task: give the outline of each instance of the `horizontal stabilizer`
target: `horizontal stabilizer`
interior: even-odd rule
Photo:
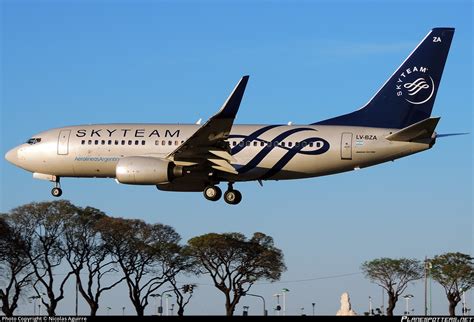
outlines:
[[[448,137],[453,136],[466,135],[471,133],[467,132],[464,132],[462,133],[454,133],[442,134],[438,134],[437,133],[436,138]]]
[[[411,125],[400,130],[394,133],[387,136],[386,139],[392,141],[402,141],[409,142],[429,138],[433,135],[435,129],[440,119],[439,116],[435,118],[428,118]]]

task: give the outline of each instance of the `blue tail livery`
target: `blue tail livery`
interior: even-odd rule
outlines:
[[[403,128],[430,117],[454,33],[454,28],[434,28],[427,35],[369,102],[360,109],[351,113],[314,123],[320,125],[337,125],[391,128]]]

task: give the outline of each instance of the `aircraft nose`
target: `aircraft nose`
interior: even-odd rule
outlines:
[[[15,149],[12,149],[5,154],[5,159],[11,163],[15,165],[18,159],[17,150],[17,148],[13,148]]]

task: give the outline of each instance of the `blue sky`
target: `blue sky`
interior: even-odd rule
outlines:
[[[250,79],[236,123],[310,123],[354,110],[365,104],[432,27],[455,27],[456,31],[433,112],[441,118],[438,133],[472,132],[473,85],[472,72],[473,7],[471,1],[393,1],[389,2],[297,1],[177,1],[3,1],[1,5],[1,148],[2,154],[42,130],[74,124],[120,122],[192,123],[201,118],[206,119],[218,109],[240,77],[249,73]],[[255,285],[251,290],[266,297],[269,308],[275,305],[273,295],[283,287],[290,289],[287,301],[287,313],[311,312],[311,303],[316,301],[316,313],[333,314],[338,310],[340,293],[348,290],[355,310],[361,313],[367,310],[369,295],[379,307],[382,291],[359,274],[327,279],[321,277],[357,273],[363,261],[383,256],[423,258],[449,251],[473,252],[472,135],[439,139],[433,149],[404,159],[355,172],[319,178],[284,182],[246,183],[238,185],[245,198],[237,208],[206,201],[200,193],[161,193],[154,188],[117,185],[113,180],[67,179],[62,180],[64,197],[79,205],[96,207],[111,215],[164,223],[173,226],[186,241],[193,236],[209,232],[242,232],[249,235],[258,230],[272,236],[283,251],[288,269],[280,283]],[[31,174],[14,167],[1,158],[0,212],[33,201],[52,200],[49,183],[32,179]],[[221,314],[225,313],[223,296],[204,277],[188,312],[194,314]],[[103,300],[101,313],[109,305],[112,313],[133,312],[127,296],[113,291]],[[442,289],[433,282],[433,313],[447,313],[447,301]],[[422,282],[409,286],[415,312],[421,314],[423,309]],[[241,313],[243,304],[250,306],[250,314],[261,314],[261,302],[245,297],[236,310]],[[59,306],[59,313],[73,313],[73,298],[71,293]],[[31,313],[31,305],[24,302],[19,312]],[[406,306],[402,298],[395,312],[401,314]],[[81,303],[80,311],[87,312],[85,303]]]

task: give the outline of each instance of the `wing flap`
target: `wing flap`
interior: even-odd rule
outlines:
[[[222,150],[209,150],[209,154],[210,153],[216,156],[229,162],[229,163],[236,162],[236,160],[231,154],[226,151]]]
[[[238,174],[238,173],[235,169],[231,169],[224,167],[216,165],[214,165],[211,167],[217,170],[233,174]]]

